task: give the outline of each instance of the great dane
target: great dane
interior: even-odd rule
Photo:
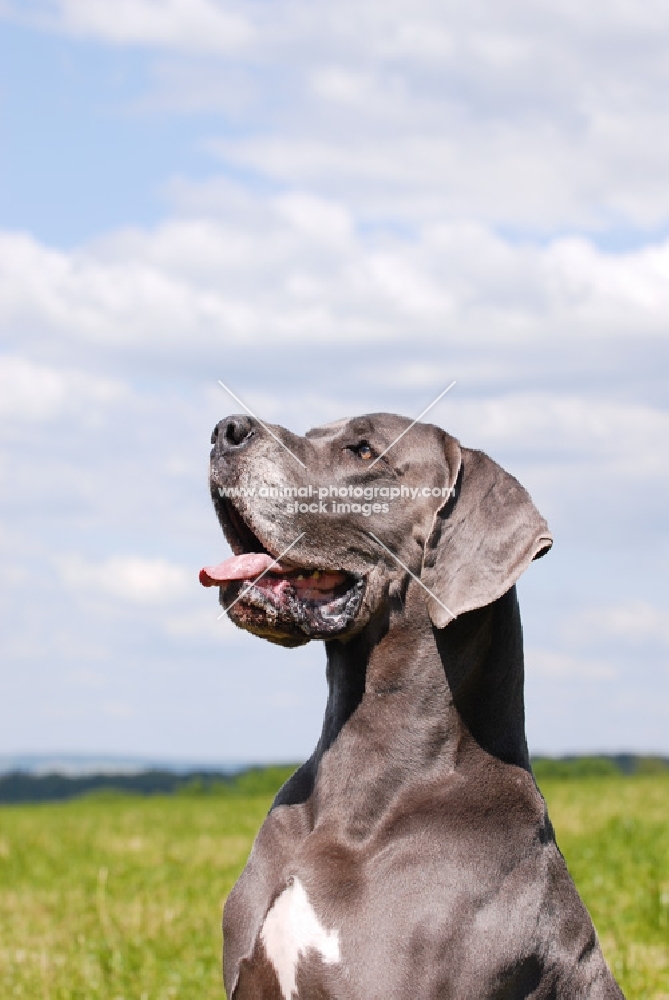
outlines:
[[[243,415],[222,419],[213,432],[209,485],[216,512],[234,556],[201,572],[202,584],[220,587],[220,601],[235,624],[277,644],[294,647],[315,639],[325,641],[329,695],[320,738],[313,755],[280,789],[224,910],[224,979],[229,1000],[541,1000],[622,998],[602,954],[592,922],[569,875],[530,766],[524,726],[522,633],[515,584],[529,564],[553,544],[548,528],[523,487],[485,454],[464,447],[440,428],[388,414],[373,414],[326,425],[301,436]]]

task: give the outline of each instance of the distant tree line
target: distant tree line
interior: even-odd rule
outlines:
[[[159,794],[248,796],[274,794],[298,765],[294,765],[255,767],[237,773],[203,770],[179,773],[165,769],[150,769],[134,773],[94,773],[76,776],[58,773],[34,774],[22,771],[13,771],[0,776],[0,803],[22,803],[66,800],[83,795],[106,795],[123,794],[154,795]]]
[[[566,779],[571,778],[600,777],[623,775],[630,776],[651,775],[669,773],[669,758],[659,756],[627,754],[583,756],[574,755],[556,758],[546,757],[533,757],[532,766],[537,781],[554,778]]]
[[[0,776],[0,803],[32,803],[65,800],[85,795],[107,796],[121,794],[152,795],[219,795],[228,796],[273,795],[294,770],[297,764],[280,766],[254,767],[237,773],[199,770],[183,773],[162,769],[150,769],[134,773],[97,773],[75,776],[58,773],[34,774],[23,771],[13,771]],[[669,773],[669,758],[628,754],[592,756],[570,756],[559,758],[537,757],[532,760],[533,770],[539,784],[544,780],[615,776],[634,776]]]

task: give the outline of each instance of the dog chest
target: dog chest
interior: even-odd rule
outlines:
[[[300,961],[310,952],[327,965],[338,965],[341,961],[339,933],[337,929],[327,929],[319,918],[302,883],[298,878],[294,878],[273,903],[265,918],[259,937],[266,957],[274,969],[284,1000],[291,1000],[297,992],[297,974]]]

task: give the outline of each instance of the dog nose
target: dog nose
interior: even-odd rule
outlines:
[[[254,421],[246,415],[231,415],[220,421],[214,429],[210,442],[215,446],[216,452],[221,453],[244,446],[253,435],[254,429]]]

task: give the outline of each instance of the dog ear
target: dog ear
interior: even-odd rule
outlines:
[[[545,554],[553,543],[546,522],[535,507],[527,491],[509,474],[482,452],[463,448],[456,482],[451,496],[435,514],[424,552],[421,579],[431,593],[427,597],[428,610],[433,624],[440,629],[462,613],[490,604],[507,592],[533,560]],[[452,471],[453,438],[447,440],[446,461]]]

